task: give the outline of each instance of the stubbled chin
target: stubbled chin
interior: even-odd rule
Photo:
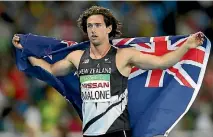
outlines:
[[[100,42],[96,41],[92,41],[92,44],[95,46],[99,46],[100,44]]]

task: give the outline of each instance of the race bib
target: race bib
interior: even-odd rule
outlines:
[[[86,102],[109,102],[111,97],[110,86],[110,74],[98,74],[96,75],[90,75],[80,76],[81,90],[81,96],[83,101]]]

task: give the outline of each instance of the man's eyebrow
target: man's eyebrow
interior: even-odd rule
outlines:
[[[86,23],[89,24],[103,24],[101,23]]]

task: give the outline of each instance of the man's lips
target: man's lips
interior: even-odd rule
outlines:
[[[95,39],[99,36],[94,35],[91,36],[92,39]]]

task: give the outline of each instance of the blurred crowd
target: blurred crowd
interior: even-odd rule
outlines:
[[[5,1],[0,3],[0,135],[5,132],[23,136],[37,137],[42,135],[46,137],[65,137],[71,136],[76,137],[75,133],[81,133],[81,122],[71,104],[66,101],[57,91],[43,82],[25,75],[16,68],[11,40],[15,33],[20,33],[24,34],[29,33],[48,36],[66,40],[73,40],[79,42],[87,40],[87,38],[77,26],[76,21],[83,10],[93,5],[99,5],[110,9],[116,17],[122,22],[123,26],[122,30],[123,34],[122,37],[146,37],[153,36],[190,34],[198,31],[202,31],[209,38],[212,43],[213,39],[213,2],[209,1],[196,1],[192,2],[176,1],[166,1],[162,2],[158,1],[152,2],[147,1],[143,2],[137,1],[128,2],[114,1],[64,1],[66,2],[58,1],[57,2],[51,1],[23,1],[15,2]],[[175,128],[178,130],[213,130],[213,57],[211,53],[206,72],[199,94],[194,103],[189,111]]]

